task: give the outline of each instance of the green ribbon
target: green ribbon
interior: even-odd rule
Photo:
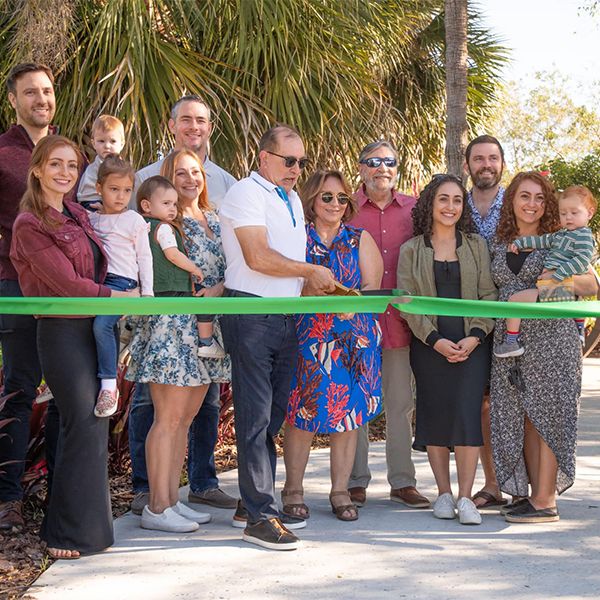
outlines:
[[[544,318],[600,317],[600,301],[527,303],[467,300],[412,296],[401,290],[393,290],[393,295],[337,296],[278,298],[229,297],[221,298],[190,297],[182,298],[163,297],[157,298],[122,298],[0,297],[0,314],[71,315],[116,315],[187,314],[283,314],[316,313],[383,313],[391,303],[404,313],[432,315],[497,318],[516,317],[534,319]]]
[[[286,314],[309,313],[342,313],[353,312],[384,313],[389,304],[399,300],[398,296],[382,296],[332,296],[281,298],[227,297],[218,298],[198,297],[114,298],[35,297],[19,298],[0,298],[0,314],[73,315],[141,315],[164,314]]]
[[[502,318],[514,317],[532,319],[600,317],[600,301],[577,301],[533,303],[509,302],[451,299],[432,297],[406,296],[401,299],[401,304],[394,304],[399,310],[406,313],[443,316]]]

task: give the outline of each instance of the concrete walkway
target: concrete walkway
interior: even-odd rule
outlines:
[[[230,527],[231,512],[210,508],[214,520],[193,534],[176,536],[141,530],[137,518],[129,513],[115,522],[116,545],[107,552],[75,561],[57,561],[28,592],[37,600],[76,600],[255,599],[346,598],[472,599],[501,599],[600,598],[600,359],[588,359],[585,366],[576,483],[558,502],[562,520],[553,524],[524,525],[508,524],[496,513],[487,513],[480,527],[461,526],[457,521],[437,521],[429,511],[411,511],[387,500],[384,443],[374,444],[370,455],[374,478],[369,489],[369,500],[356,523],[337,522],[328,508],[328,451],[317,451],[312,454],[305,485],[306,499],[312,511],[307,529],[299,531],[304,546],[295,552],[272,552],[241,542],[241,531]],[[420,489],[434,498],[434,482],[424,454],[415,454]],[[236,494],[236,471],[221,476],[224,489]]]

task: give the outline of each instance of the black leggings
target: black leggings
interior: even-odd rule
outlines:
[[[60,422],[53,480],[47,509],[40,533],[49,547],[79,551],[83,554],[100,551],[114,544],[107,471],[109,418],[96,418],[93,413],[98,389],[96,348],[93,332],[93,318],[41,318],[38,323],[37,333],[38,351],[44,377],[53,395],[60,417]]]

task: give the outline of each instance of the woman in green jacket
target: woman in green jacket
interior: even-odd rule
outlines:
[[[490,371],[490,349],[488,335],[493,329],[494,321],[490,319],[405,314],[404,316],[414,334],[410,349],[410,360],[416,382],[416,431],[414,448],[427,450],[429,461],[437,483],[439,495],[433,507],[434,517],[446,519],[458,518],[462,524],[480,524],[481,516],[470,498],[478,460],[479,447],[483,445],[481,426],[481,404]],[[423,190],[413,210],[413,232],[415,236],[401,247],[398,268],[398,286],[414,295],[454,298],[495,300],[498,293],[491,279],[489,254],[485,240],[474,233],[465,189],[459,179],[450,175],[437,175]],[[453,497],[449,472],[449,457],[454,448],[458,479],[458,502]]]

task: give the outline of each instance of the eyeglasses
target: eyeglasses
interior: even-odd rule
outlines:
[[[338,203],[343,206],[347,205],[350,201],[350,197],[345,193],[341,192],[334,196],[331,192],[322,192],[321,195],[321,200],[325,203],[329,204],[333,201],[334,197],[337,198]]]
[[[396,158],[390,157],[371,157],[360,161],[360,164],[364,164],[371,168],[378,168],[383,163],[387,167],[392,168],[397,166],[398,162]]]
[[[291,156],[284,156],[271,151],[266,150],[267,153],[271,154],[284,159],[284,163],[286,168],[290,168],[294,167],[297,162],[299,167],[302,171],[309,163],[309,158],[301,158],[299,159],[295,157]]]

